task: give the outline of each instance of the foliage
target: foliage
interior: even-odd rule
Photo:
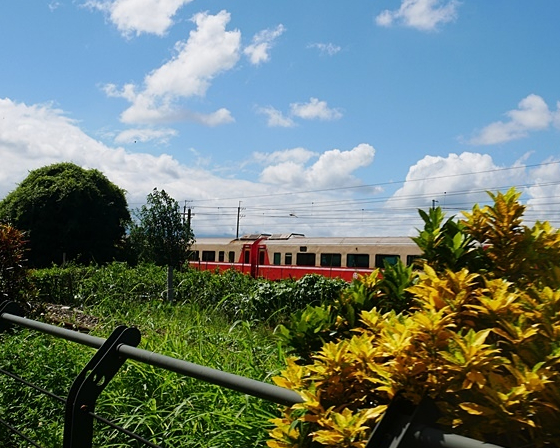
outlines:
[[[277,414],[277,405],[144,364],[128,360],[98,399],[96,413],[162,446],[185,447],[193,448],[263,446],[271,425],[267,422]],[[124,323],[137,326],[142,334],[141,348],[262,381],[277,373],[284,361],[269,330],[257,324],[233,323],[220,313],[202,310],[195,305],[171,306],[159,300],[138,303],[117,301],[111,297],[83,310],[98,317],[103,323],[93,331],[94,336],[107,337],[116,326]],[[22,329],[12,333],[0,334],[3,349],[0,353],[0,367],[17,374],[60,397],[66,396],[73,379],[95,352],[86,347],[36,332]],[[0,417],[15,425],[45,448],[62,447],[64,405],[0,374]],[[136,445],[129,438],[96,423],[94,446],[102,448],[123,448]],[[25,441],[9,434],[4,427],[0,426],[1,445],[19,448],[30,446]]]
[[[178,202],[170,196],[163,190],[154,189],[147,197],[147,204],[142,206],[136,213],[137,222],[132,224],[130,235],[132,246],[136,250],[141,261],[154,263],[160,266],[180,267],[187,259],[188,250],[194,241],[194,237],[189,223],[184,221]]]
[[[560,282],[557,274],[560,234],[546,223],[537,223],[532,227],[521,225],[522,207],[518,202],[519,194],[512,190],[504,194],[491,195],[494,204],[465,213],[465,219],[452,225],[440,218],[440,212],[425,213],[426,227],[421,235],[425,244],[423,271],[416,282],[406,290],[414,296],[414,305],[406,314],[374,307],[360,312],[359,320],[348,336],[326,341],[304,364],[297,358],[290,359],[283,374],[275,379],[277,384],[298,391],[306,401],[287,409],[282,417],[274,420],[275,426],[268,444],[271,448],[304,447],[364,447],[371,429],[382,416],[391,400],[399,391],[416,404],[426,394],[434,399],[441,413],[438,424],[450,432],[512,448],[524,446],[544,447],[560,445]],[[375,279],[361,278],[360,283],[371,281],[375,292],[381,283]],[[330,329],[337,332],[338,318]]]
[[[218,273],[188,269],[177,272],[174,278],[176,303],[180,305],[195,304],[202,309],[218,310],[234,320],[256,321],[265,322],[272,326],[286,321],[291,313],[303,309],[309,304],[331,303],[347,285],[344,281],[313,275],[306,276],[296,281],[288,280],[274,282],[253,278],[232,269]],[[108,298],[115,301],[117,307],[120,303],[141,302],[163,299],[166,293],[166,277],[165,268],[147,263],[142,263],[132,267],[122,262],[114,262],[104,266],[88,266],[70,265],[30,271],[30,282],[36,292],[40,301],[73,306],[90,306]]]
[[[361,312],[375,308],[384,311],[394,310],[405,311],[409,306],[413,296],[406,289],[415,282],[417,275],[413,268],[404,266],[400,261],[394,265],[386,264],[384,271],[376,270],[369,275],[355,280],[337,296],[328,301],[318,304],[308,304],[305,308],[292,314],[289,321],[278,328],[278,333],[288,353],[296,354],[300,358],[299,363],[309,362],[313,354],[317,352],[323,344],[350,337],[354,329],[361,325],[360,320]]]
[[[22,299],[22,295],[28,287],[28,270],[25,264],[26,241],[23,232],[7,224],[0,224],[0,300],[14,300],[18,301]]]
[[[25,232],[29,242],[29,261],[32,266],[43,267],[69,260],[85,263],[93,262],[104,263],[118,257],[123,244],[125,226],[130,218],[123,190],[112,183],[100,172],[93,169],[87,170],[70,163],[58,163],[32,171],[0,204],[0,219]]]

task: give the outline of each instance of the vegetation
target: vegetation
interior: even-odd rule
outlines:
[[[26,179],[0,203],[0,220],[24,232],[29,242],[29,263],[35,267],[45,267],[68,260],[84,263],[94,262],[104,263],[118,257],[123,243],[125,227],[130,218],[123,190],[112,183],[100,172],[93,169],[87,170],[70,163],[56,163],[30,172]]]
[[[248,447],[264,445],[271,419],[277,414],[277,405],[134,361],[128,361],[98,399],[96,413],[164,447]],[[276,374],[283,363],[282,356],[269,329],[261,325],[230,321],[221,314],[201,309],[197,305],[173,306],[161,301],[123,302],[117,296],[108,298],[95,306],[86,308],[87,313],[98,317],[100,324],[92,334],[105,338],[119,324],[137,325],[142,334],[141,348],[263,381]],[[61,397],[66,397],[72,381],[94,353],[90,348],[36,332],[20,330],[12,334],[1,336],[0,364],[2,368],[15,373]],[[0,374],[0,417],[7,420],[45,448],[62,447],[62,438],[64,407],[62,403],[40,394],[34,390],[15,383],[11,378]],[[117,448],[136,446],[131,439],[103,425],[96,424],[94,446]],[[30,446],[0,425],[0,440],[3,446],[21,448]]]
[[[27,278],[28,271],[25,265],[25,238],[22,232],[7,224],[0,224],[0,300],[18,297],[23,290],[28,286]]]
[[[277,419],[268,444],[271,448],[306,447],[363,447],[372,428],[384,413],[390,401],[400,392],[415,404],[426,395],[435,401],[442,415],[437,423],[450,432],[509,447],[560,447],[560,278],[559,274],[560,234],[546,223],[537,222],[532,228],[522,224],[523,207],[519,202],[519,194],[512,190],[504,194],[491,195],[494,204],[481,208],[476,206],[461,220],[445,220],[439,209],[421,214],[426,224],[416,240],[425,253],[418,278],[404,289],[412,296],[412,307],[400,313],[387,309],[382,300],[386,290],[378,273],[360,280],[336,307],[323,306],[312,314],[320,317],[320,310],[329,317],[315,322],[304,312],[286,329],[284,337],[299,352],[301,339],[295,330],[314,323],[317,336],[335,334],[310,353],[304,346],[303,356],[289,359],[286,370],[275,380],[278,385],[297,390],[306,401],[287,409],[282,417]],[[361,311],[352,323],[348,306]],[[311,335],[314,328],[307,328],[306,334]]]
[[[92,334],[106,338],[117,325],[135,325],[142,332],[142,348],[262,381],[269,381],[286,363],[272,330],[277,323],[286,321],[290,312],[303,308],[307,302],[315,304],[334,300],[346,283],[315,276],[275,283],[255,279],[232,270],[219,274],[189,270],[178,271],[176,277],[176,301],[170,305],[165,299],[166,269],[149,263],[131,267],[120,261],[102,267],[71,265],[31,271],[30,281],[40,301],[34,318],[50,318],[51,302],[70,307],[64,324],[84,330],[83,316],[91,317],[85,322],[94,323]],[[215,447],[264,446],[271,419],[278,415],[277,405],[128,360],[126,365],[110,383],[98,401],[97,413],[163,446],[184,447]],[[32,331],[20,330],[1,335],[0,367],[16,373],[61,397],[66,395],[72,380],[93,354],[91,349]],[[15,383],[8,377],[0,375],[0,417],[8,420],[47,448],[61,446],[63,409],[61,404]],[[94,447],[131,447],[131,440],[97,424]],[[28,445],[0,426],[0,440],[7,446],[22,448]]]
[[[173,269],[179,267],[187,260],[188,251],[194,240],[194,235],[189,223],[182,216],[178,202],[171,197],[163,190],[154,189],[147,197],[147,204],[142,206],[137,213],[138,222],[132,224],[130,235],[131,244],[138,254],[140,260],[146,262],[152,262],[160,266],[167,266],[168,270],[167,283],[167,295],[169,301],[173,301],[174,292],[173,281]]]

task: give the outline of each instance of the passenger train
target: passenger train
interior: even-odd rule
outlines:
[[[189,267],[201,270],[218,270],[235,269],[255,277],[277,280],[287,278],[298,279],[307,274],[318,274],[330,277],[337,277],[349,281],[358,276],[369,274],[376,268],[383,268],[385,262],[393,264],[400,260],[408,266],[421,254],[418,246],[408,237],[307,237],[302,234],[290,234],[256,234],[246,235],[238,239],[220,238],[200,238],[192,245],[189,257]]]

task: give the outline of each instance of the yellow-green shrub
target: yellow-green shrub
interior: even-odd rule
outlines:
[[[537,223],[532,227],[523,226],[521,219],[525,208],[519,203],[519,194],[512,190],[504,194],[491,195],[494,205],[481,208],[476,206],[456,226],[444,223],[440,216],[424,214],[426,225],[423,244],[430,249],[418,281],[407,289],[414,297],[414,304],[407,314],[375,308],[360,313],[360,322],[350,336],[327,342],[304,365],[296,358],[289,359],[286,370],[275,380],[278,385],[298,391],[306,401],[285,410],[283,418],[276,419],[268,446],[272,448],[305,447],[364,447],[372,428],[381,417],[391,399],[401,390],[414,403],[426,394],[434,399],[443,417],[437,423],[455,433],[513,448],[524,446],[560,446],[560,285],[559,278],[560,234],[546,223]],[[375,279],[362,277],[361,283],[372,285],[380,283]],[[438,260],[438,251],[447,258]],[[435,217],[439,225],[428,221]]]

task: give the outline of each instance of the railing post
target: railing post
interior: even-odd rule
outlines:
[[[91,448],[93,435],[93,418],[90,413],[94,412],[96,400],[106,386],[126,361],[126,357],[119,354],[117,350],[120,345],[124,344],[135,347],[140,343],[140,330],[130,327],[118,326],[103,344],[74,381],[70,389],[66,402],[63,448]]]

